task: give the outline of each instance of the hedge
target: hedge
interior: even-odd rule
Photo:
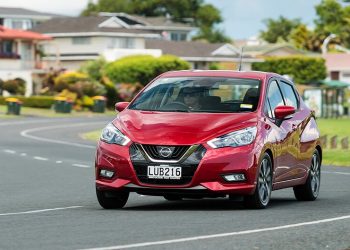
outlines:
[[[182,70],[189,69],[190,65],[185,61],[175,56],[167,55],[162,56],[157,58],[150,56],[141,55],[139,56],[132,56],[126,57],[111,63],[107,64],[104,69],[104,73],[109,79],[115,83],[135,83],[139,82],[143,85],[145,85],[157,76],[165,72],[173,70]]]
[[[21,105],[25,107],[42,108],[51,108],[51,107],[54,103],[54,96],[32,96],[28,97],[20,96],[11,96],[11,97],[19,99],[23,104]],[[5,100],[9,97],[2,97],[1,95],[0,100],[0,104],[2,105],[6,105],[6,101]]]
[[[292,78],[295,83],[303,84],[307,84],[317,82],[326,78],[327,74],[325,63],[325,61],[323,58],[303,57],[300,56],[296,57],[276,57],[268,58],[263,62],[256,62],[251,65],[253,70],[277,73],[283,75],[288,75]]]

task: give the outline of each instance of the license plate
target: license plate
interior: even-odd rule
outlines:
[[[148,166],[147,174],[148,178],[153,179],[181,179],[182,169],[181,167],[175,167],[167,165],[161,165],[157,166]]]

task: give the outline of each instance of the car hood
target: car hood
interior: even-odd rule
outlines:
[[[185,113],[165,112],[143,111],[127,109],[117,115],[117,117],[112,123],[134,142],[145,144],[170,145],[189,145],[202,143],[214,138],[236,130],[250,126],[255,126],[257,122],[257,113]]]

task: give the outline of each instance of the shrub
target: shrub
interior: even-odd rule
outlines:
[[[7,91],[11,94],[25,95],[25,86],[26,82],[22,79],[20,78],[16,78],[14,79],[8,80],[3,82],[2,87],[2,89]]]
[[[68,90],[77,94],[79,99],[85,95],[89,96],[102,95],[106,93],[105,89],[103,85],[95,81],[92,81],[87,74],[76,72],[67,72],[58,76],[55,80],[55,90],[59,92],[61,92],[64,90]]]
[[[54,103],[54,97],[52,96],[32,96],[28,97],[20,96],[11,96],[18,99],[24,104],[21,105],[25,107],[42,108],[51,108],[51,107]],[[5,97],[0,97],[0,104],[2,105],[6,105]]]
[[[116,88],[112,82],[110,81],[108,77],[104,77],[103,76],[102,81],[106,90],[106,94],[105,95],[107,99],[107,104],[106,102],[107,107],[114,107],[115,103],[119,101],[121,101],[121,99]]]
[[[79,70],[79,72],[81,72],[85,74],[90,76],[90,78],[96,81],[100,81],[101,80],[103,76],[102,71],[106,64],[107,64],[106,60],[102,57],[101,57],[96,60],[87,61],[87,62],[83,64]]]
[[[269,72],[274,72],[283,75],[288,75],[293,78],[294,82],[301,84],[307,84],[320,81],[327,77],[326,68],[324,59],[320,58],[304,57],[279,57],[269,58],[262,62],[257,62],[252,64],[252,69],[255,70]]]
[[[61,74],[55,78],[55,91],[61,92],[62,90],[67,89],[72,85],[80,81],[88,81],[89,79],[88,75],[84,74],[85,73],[73,72],[67,72]]]
[[[107,64],[104,70],[105,75],[112,81],[116,83],[121,83],[126,82],[131,83],[135,83],[139,82],[143,85],[145,85],[158,75],[167,71],[174,70],[180,70],[189,69],[189,64],[185,61],[175,56],[167,55],[162,56],[157,58],[150,56],[140,55],[142,56],[133,56],[125,57],[121,59],[111,63]]]

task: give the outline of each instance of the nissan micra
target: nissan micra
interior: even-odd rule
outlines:
[[[182,71],[168,72],[159,76],[146,86],[130,103],[122,102],[116,104],[117,117],[103,129],[97,149],[95,165],[97,199],[102,207],[107,209],[124,207],[129,197],[130,192],[146,195],[162,196],[167,200],[180,200],[186,198],[224,197],[243,197],[244,205],[251,208],[267,208],[273,190],[292,187],[297,200],[311,201],[317,198],[320,187],[322,150],[319,139],[320,134],[315,121],[315,115],[305,104],[291,81],[277,74],[261,72],[207,71]]]

